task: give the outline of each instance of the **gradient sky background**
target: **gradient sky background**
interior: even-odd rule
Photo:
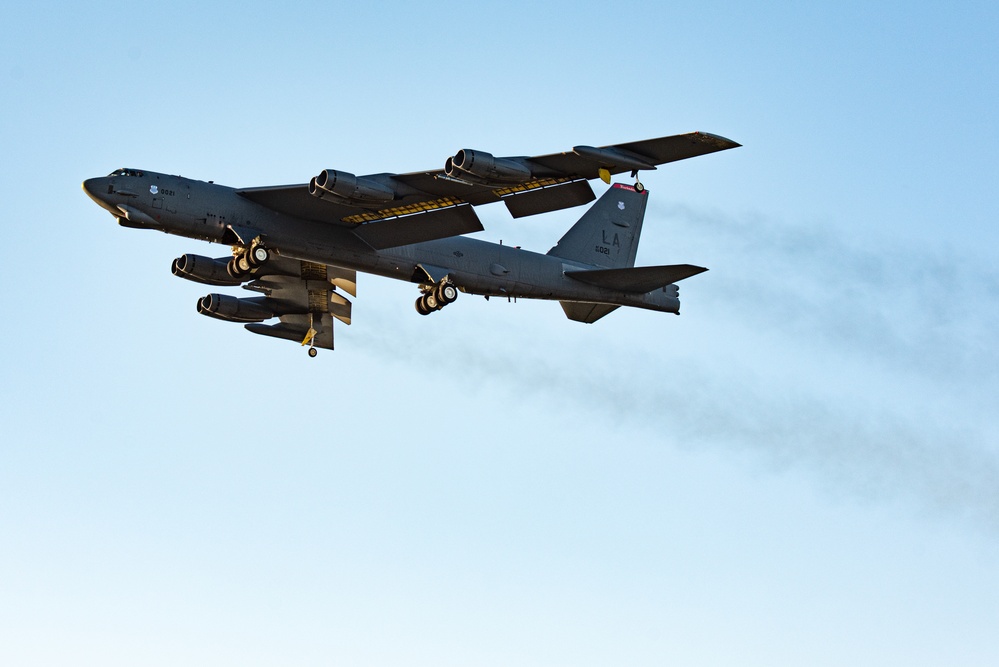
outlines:
[[[203,3],[9,3],[0,13],[0,132],[4,233],[0,477],[0,663],[7,665],[994,665],[999,663],[999,305],[999,131],[999,7],[994,3],[597,3],[546,3]],[[462,146],[517,156],[694,131],[730,136],[745,147],[664,167],[642,178],[652,194],[638,263],[695,263],[712,269],[682,284],[683,317],[622,309],[591,327],[569,322],[556,304],[462,298],[437,317],[418,317],[413,285],[363,275],[351,327],[338,327],[337,350],[310,361],[301,348],[196,315],[194,302],[208,289],[170,276],[170,260],[185,252],[224,255],[226,248],[118,226],[79,189],[82,180],[126,165],[240,186],[303,182],[327,166],[360,174],[435,168]],[[583,209],[515,221],[498,205],[479,209],[487,238],[546,252]]]

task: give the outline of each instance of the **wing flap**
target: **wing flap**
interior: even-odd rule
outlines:
[[[587,181],[582,179],[572,181],[538,186],[532,189],[517,187],[499,191],[508,210],[514,218],[518,218],[577,206],[591,202],[596,198],[591,187]]]
[[[708,269],[687,264],[662,266],[570,271],[565,271],[565,275],[571,278],[590,285],[623,292],[641,294],[654,290],[704,272]]]
[[[336,266],[326,265],[327,277],[333,285],[343,290],[352,296],[356,297],[357,293],[356,279],[356,271],[351,269],[344,269]]]
[[[359,225],[353,233],[373,248],[378,250],[445,238],[480,231],[484,229],[472,207],[468,204],[463,204],[407,215],[369,222]]]
[[[319,199],[309,194],[307,185],[288,185],[237,190],[238,194],[272,210],[302,219],[355,228],[356,235],[377,250],[480,231],[483,227],[468,202],[456,197],[440,193],[424,196],[407,196],[395,202],[393,206],[376,210],[337,202],[329,199]],[[490,193],[488,202],[498,201],[499,197]]]

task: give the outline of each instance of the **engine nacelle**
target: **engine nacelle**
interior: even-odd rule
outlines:
[[[205,296],[198,301],[197,308],[199,313],[222,320],[234,322],[260,322],[276,316],[275,311],[265,303],[269,300],[265,297],[237,298],[232,296],[213,293]]]
[[[241,284],[241,280],[232,278],[226,270],[227,260],[214,259],[203,256],[191,254],[186,254],[173,261],[171,268],[173,275],[199,283],[220,286],[235,286]]]
[[[331,196],[334,198],[353,203],[383,203],[391,201],[396,197],[393,189],[381,183],[346,172],[326,169],[309,182],[309,193],[320,198]]]
[[[445,172],[448,176],[459,179],[472,180],[485,184],[510,184],[521,183],[529,180],[533,177],[531,169],[522,158],[497,158],[489,153],[467,149],[461,149],[445,162]]]

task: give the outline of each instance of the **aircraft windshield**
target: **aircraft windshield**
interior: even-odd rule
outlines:
[[[122,176],[141,176],[143,175],[141,171],[129,169],[121,168],[123,169],[118,169],[109,174],[109,177]]]

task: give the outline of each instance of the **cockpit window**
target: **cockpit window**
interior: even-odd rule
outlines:
[[[118,169],[109,174],[109,177],[124,176],[130,176],[141,177],[143,174],[143,172],[137,170],[129,169],[121,168],[123,169]]]

